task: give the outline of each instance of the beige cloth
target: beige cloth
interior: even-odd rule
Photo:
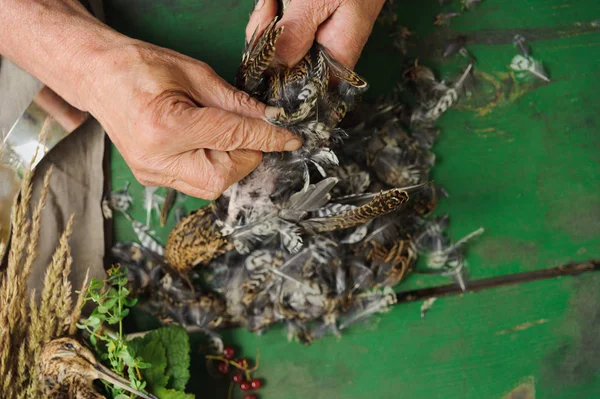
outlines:
[[[75,215],[74,230],[70,241],[73,260],[71,281],[76,290],[80,287],[88,268],[92,277],[104,277],[105,235],[101,203],[104,187],[103,161],[105,153],[105,133],[97,121],[90,119],[50,151],[37,167],[34,178],[33,204],[37,202],[45,172],[53,164],[54,170],[51,178],[49,194],[42,217],[39,254],[32,271],[29,288],[35,288],[39,294],[45,271],[58,244],[59,237],[71,215]],[[0,59],[0,132],[7,131],[22,114],[43,85],[36,79],[16,66],[7,59]],[[100,0],[90,0],[89,8],[102,18]]]
[[[104,222],[101,206],[104,187],[103,161],[105,150],[105,132],[96,120],[90,119],[50,151],[35,170],[33,200],[39,198],[42,181],[46,171],[52,164],[53,168],[46,206],[42,215],[39,249],[39,256],[34,266],[30,280],[30,286],[40,293],[46,268],[58,243],[59,236],[64,230],[71,215],[75,216],[72,236],[70,240],[73,261],[71,281],[77,290],[81,285],[89,267],[91,277],[100,278],[104,276],[104,265],[105,245]]]

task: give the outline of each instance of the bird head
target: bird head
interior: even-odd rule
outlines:
[[[59,381],[67,379],[78,379],[83,380],[91,384],[92,380],[101,379],[105,381],[145,399],[157,399],[155,396],[149,395],[143,393],[130,387],[129,381],[118,375],[97,361],[94,355],[90,349],[75,339],[70,337],[63,337],[48,342],[43,348],[41,354],[41,375],[47,378],[49,377],[58,379]]]
[[[74,375],[87,379],[94,379],[94,365],[96,360],[93,354],[90,350],[75,339],[66,337],[53,340],[46,344],[43,349],[41,355],[42,374],[47,375],[65,374]]]

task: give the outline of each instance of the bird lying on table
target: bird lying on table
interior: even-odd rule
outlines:
[[[45,344],[40,355],[40,377],[43,381],[46,397],[54,399],[101,399],[106,398],[94,389],[93,380],[101,379],[145,399],[158,399],[154,396],[146,394],[131,388],[128,381],[116,374],[96,360],[91,350],[72,337],[63,337],[51,341]]]

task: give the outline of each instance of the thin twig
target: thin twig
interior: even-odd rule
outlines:
[[[468,292],[476,292],[492,288],[529,282],[549,279],[566,276],[577,276],[584,273],[600,271],[600,260],[590,260],[590,261],[578,263],[573,263],[548,269],[513,274],[509,275],[480,279],[468,282],[467,286],[464,291],[455,284],[434,287],[396,293],[397,303],[406,303],[424,300],[429,298],[462,294]]]

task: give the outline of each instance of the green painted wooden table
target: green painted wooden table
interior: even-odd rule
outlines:
[[[469,38],[468,49],[476,56],[479,86],[471,98],[464,100],[440,120],[443,133],[434,149],[438,157],[433,176],[451,195],[441,203],[437,212],[451,214],[451,235],[457,239],[483,225],[486,234],[471,245],[467,256],[471,280],[548,268],[569,262],[600,258],[600,66],[600,2],[596,0],[486,0],[478,7],[453,20],[449,28],[434,27],[432,21],[440,9],[438,1],[397,1],[398,21],[414,31],[414,54],[444,77],[452,78],[464,60],[440,57],[445,40],[464,32]],[[417,303],[398,305],[391,312],[350,330],[342,339],[328,338],[307,347],[287,342],[283,329],[276,328],[259,337],[240,330],[225,331],[225,340],[241,345],[251,357],[257,347],[261,353],[260,373],[267,381],[261,398],[600,398],[600,275],[587,274],[497,288],[439,299],[423,321]],[[106,0],[108,23],[125,33],[184,53],[210,63],[223,77],[232,78],[240,59],[244,28],[253,1],[221,0]],[[367,99],[389,92],[402,73],[403,57],[391,48],[390,27],[377,26],[357,70],[372,84]],[[519,81],[507,66],[516,52],[511,41],[516,32],[528,37],[534,56],[542,60],[553,82]],[[207,378],[201,358],[197,357],[192,385],[199,398],[226,398],[226,382]],[[141,198],[142,190],[116,151],[112,153],[112,184],[117,190],[130,180],[135,199]],[[447,283],[446,279],[412,275],[397,288],[405,290]],[[128,222],[116,218],[114,239],[125,240],[134,237]],[[131,212],[139,220],[144,220],[144,210],[137,204]],[[156,230],[163,239],[174,224],[172,217],[165,228]],[[190,199],[183,204],[188,211],[204,202]],[[457,9],[459,5],[449,4],[442,10]]]

